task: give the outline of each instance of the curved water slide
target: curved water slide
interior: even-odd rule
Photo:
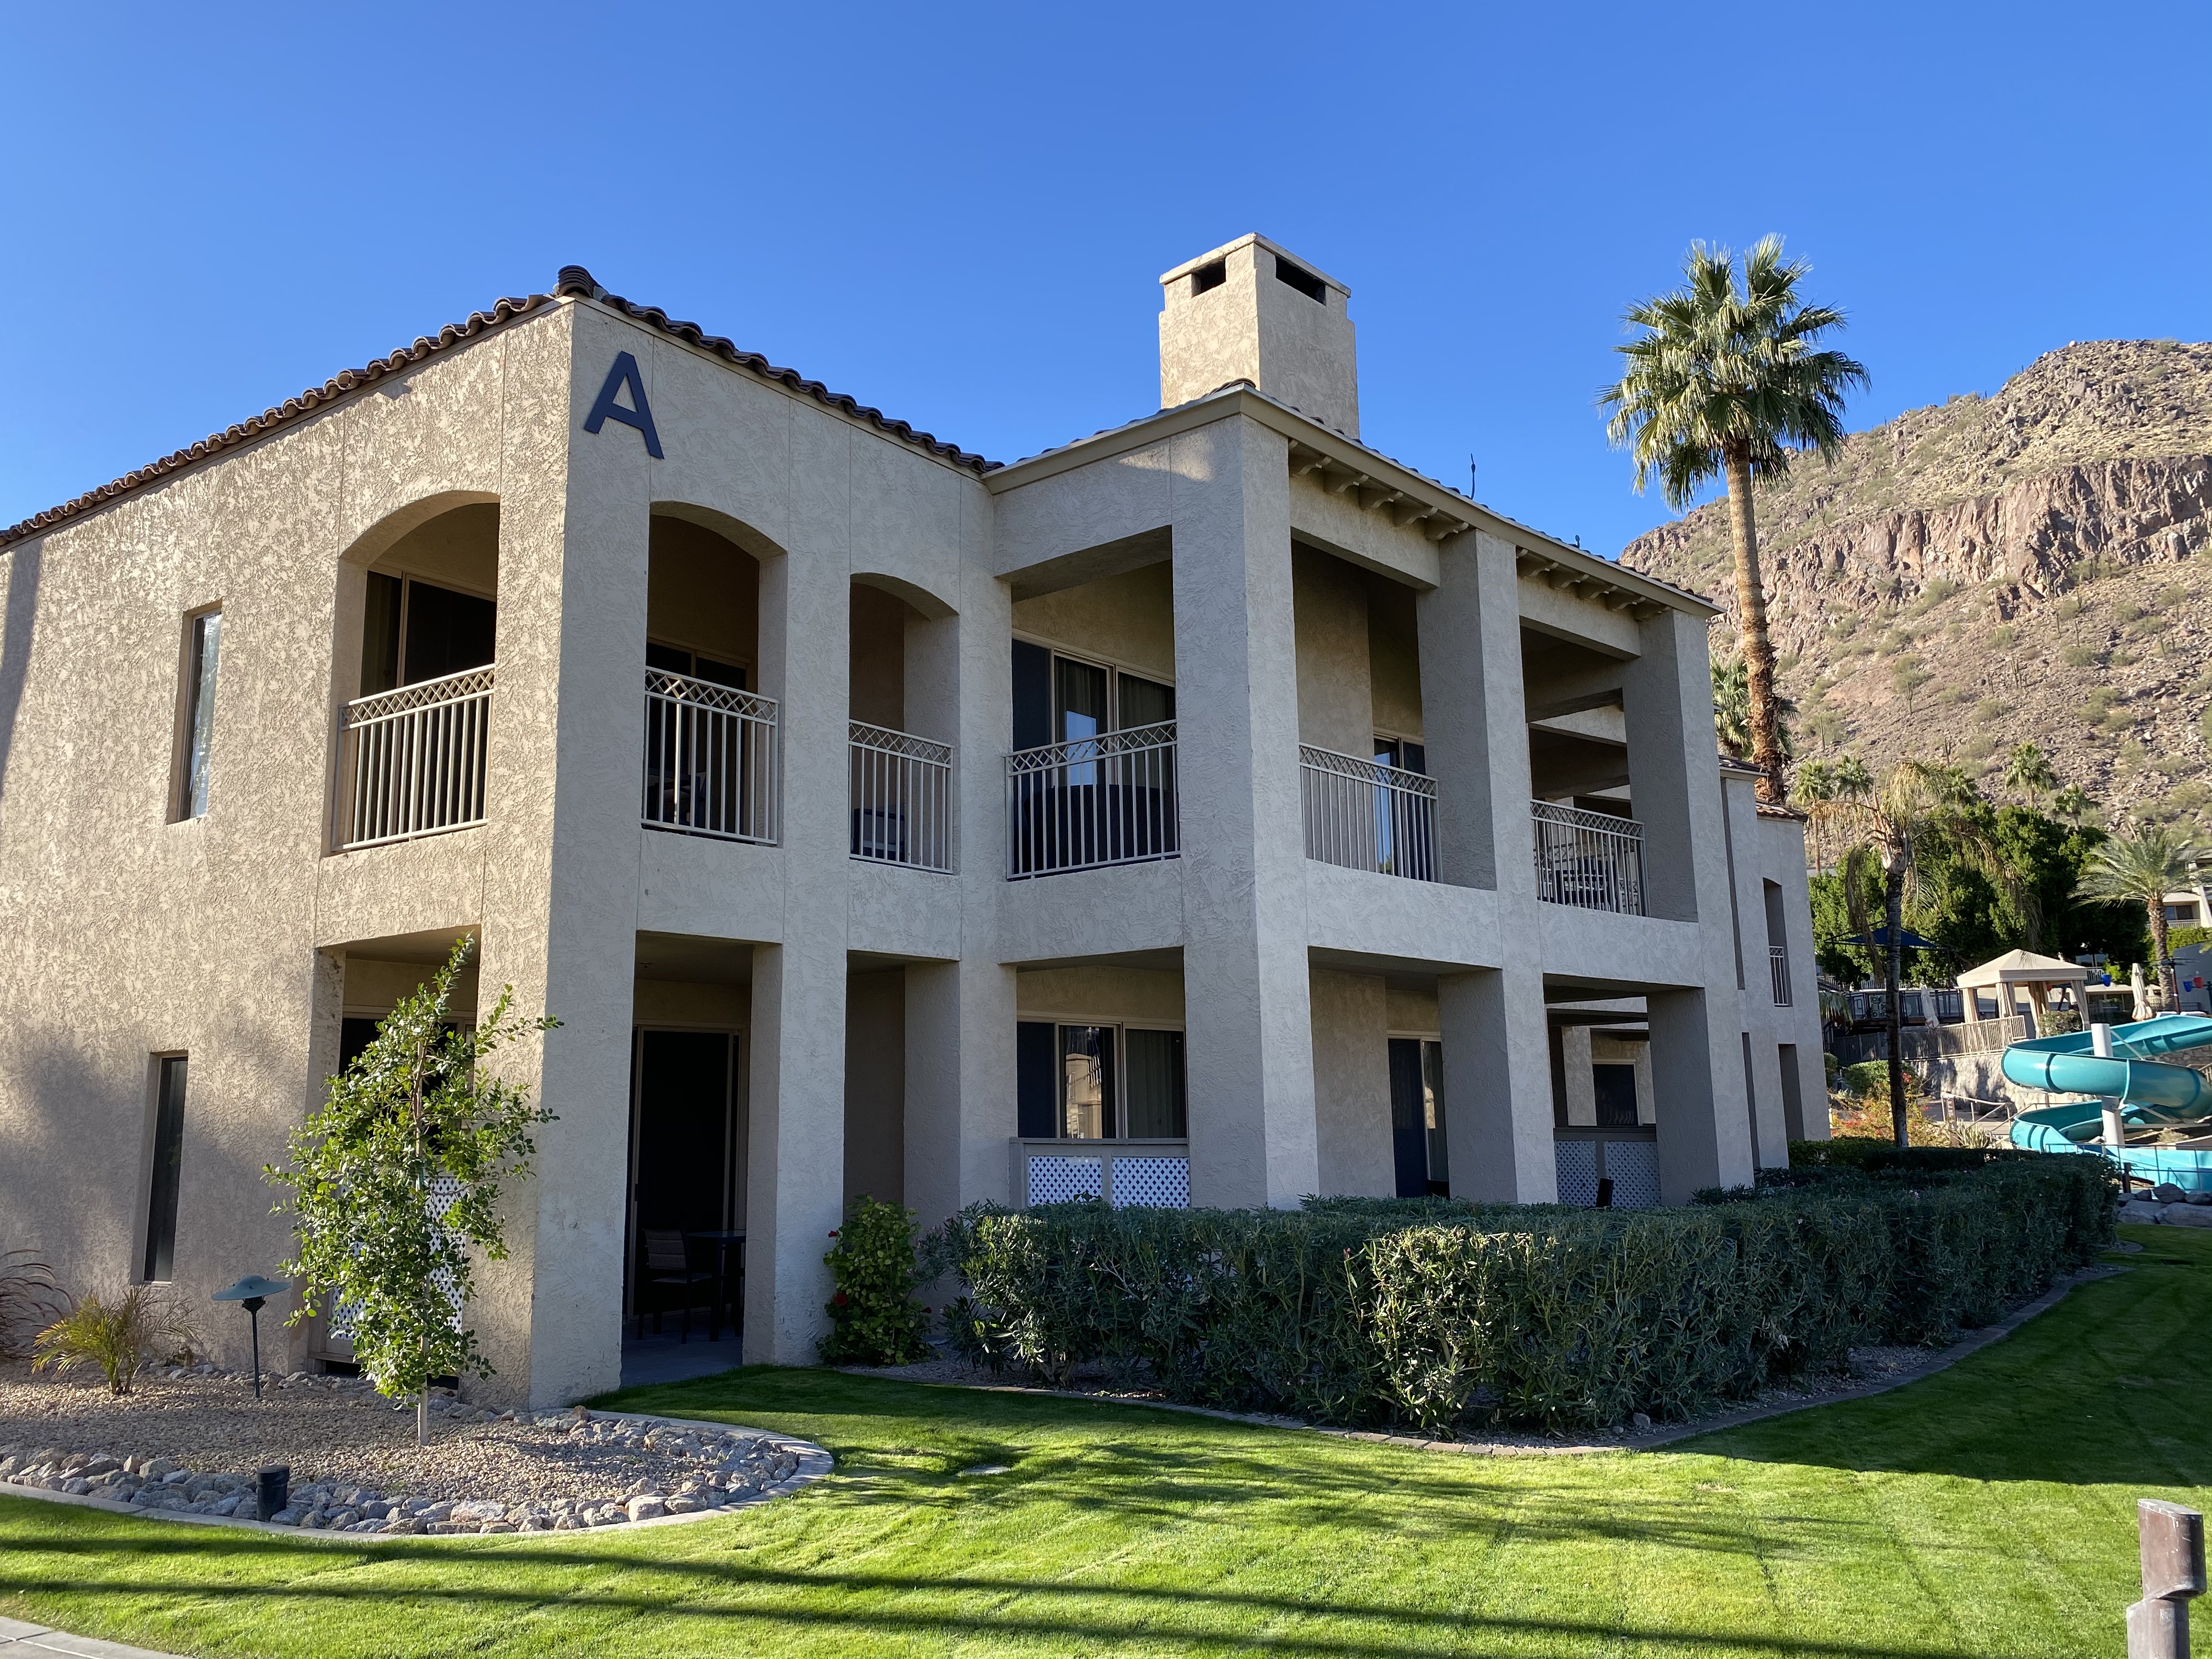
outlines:
[[[2008,1046],[2002,1058],[2002,1074],[2016,1086],[2093,1097],[2026,1109],[2016,1116],[2010,1134],[2014,1145],[2037,1151],[2106,1151],[2124,1163],[2138,1180],[2172,1182],[2188,1190],[2212,1190],[2212,1148],[2154,1146],[2111,1149],[2102,1143],[2104,1099],[2118,1099],[2122,1122],[2130,1128],[2188,1127],[2212,1121],[2212,1083],[2187,1066],[2167,1063],[2164,1057],[2212,1046],[2212,1017],[2171,1014],[2110,1028],[2112,1054],[2097,1054],[2094,1031],[2083,1031],[2025,1041]]]

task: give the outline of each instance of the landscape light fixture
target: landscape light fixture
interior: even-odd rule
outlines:
[[[258,1315],[268,1298],[291,1290],[289,1282],[250,1274],[232,1285],[213,1294],[213,1302],[234,1302],[241,1304],[249,1315],[252,1340],[252,1384],[255,1399],[261,1398],[258,1337]]]

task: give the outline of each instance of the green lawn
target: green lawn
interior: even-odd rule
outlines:
[[[816,1439],[837,1454],[838,1473],[801,1495],[740,1516],[641,1534],[356,1547],[160,1524],[20,1500],[0,1500],[0,1613],[186,1654],[298,1656],[918,1654],[1703,1655],[2117,1655],[2135,1584],[2134,1498],[2211,1498],[2212,1238],[2170,1229],[2129,1229],[2147,1248],[2128,1274],[2079,1289],[2059,1309],[1942,1376],[1878,1398],[1775,1419],[1659,1454],[1489,1459],[1432,1455],[1146,1410],[884,1382],[822,1372],[757,1370],[622,1395],[625,1407],[765,1425]],[[1011,1464],[1006,1476],[957,1479],[956,1470],[984,1461]]]

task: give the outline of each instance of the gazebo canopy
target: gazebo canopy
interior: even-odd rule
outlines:
[[[1958,975],[1954,982],[1961,990],[2024,984],[2084,984],[2088,971],[2079,964],[2016,949]]]

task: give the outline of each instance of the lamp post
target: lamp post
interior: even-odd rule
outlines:
[[[257,1401],[261,1395],[258,1336],[258,1314],[269,1297],[284,1293],[291,1288],[289,1282],[250,1274],[232,1285],[213,1294],[212,1301],[240,1303],[248,1314],[252,1328],[253,1394]]]

